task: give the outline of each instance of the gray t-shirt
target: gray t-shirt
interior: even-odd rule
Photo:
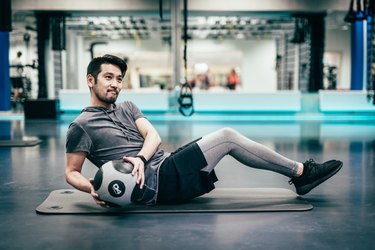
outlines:
[[[137,156],[143,145],[144,139],[136,127],[135,121],[144,116],[137,106],[129,100],[128,101],[115,105],[108,109],[103,107],[88,107],[82,110],[81,114],[70,124],[67,134],[66,149],[66,153],[81,152],[86,152],[88,159],[98,167],[111,160],[119,160],[126,156]],[[145,167],[145,185],[141,191],[137,185],[136,197],[133,200],[149,205],[154,205],[156,202],[158,183],[158,171],[160,166],[163,161],[169,154],[158,148]]]

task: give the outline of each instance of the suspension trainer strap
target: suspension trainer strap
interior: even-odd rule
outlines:
[[[190,116],[194,113],[192,89],[187,79],[187,42],[188,36],[187,32],[188,26],[187,15],[187,4],[188,0],[184,0],[184,32],[183,38],[184,42],[184,52],[183,56],[184,64],[184,73],[185,83],[181,86],[180,95],[178,99],[178,102],[180,106],[179,109],[180,113],[185,116]]]
[[[163,0],[159,0],[159,12],[160,20],[163,20]]]

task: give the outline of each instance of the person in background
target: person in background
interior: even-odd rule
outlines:
[[[235,69],[232,69],[228,75],[227,80],[227,88],[231,90],[235,90],[240,83],[240,80],[238,75]]]
[[[19,51],[18,50],[16,58],[12,59],[10,65],[10,77],[12,85],[13,97],[13,107],[15,107],[20,94],[21,89],[23,89],[23,66],[21,61],[22,53],[23,52]]]

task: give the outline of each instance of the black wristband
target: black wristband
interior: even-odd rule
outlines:
[[[146,158],[142,155],[137,155],[134,157],[137,157],[141,159],[144,163],[146,166],[147,162]]]

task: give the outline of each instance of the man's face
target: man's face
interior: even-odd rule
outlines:
[[[93,76],[89,75],[88,78],[88,83],[92,90],[93,97],[98,101],[105,105],[115,103],[115,102],[122,87],[122,76],[120,68],[114,65],[110,64],[102,64],[101,67],[101,71],[98,75],[96,81]]]

